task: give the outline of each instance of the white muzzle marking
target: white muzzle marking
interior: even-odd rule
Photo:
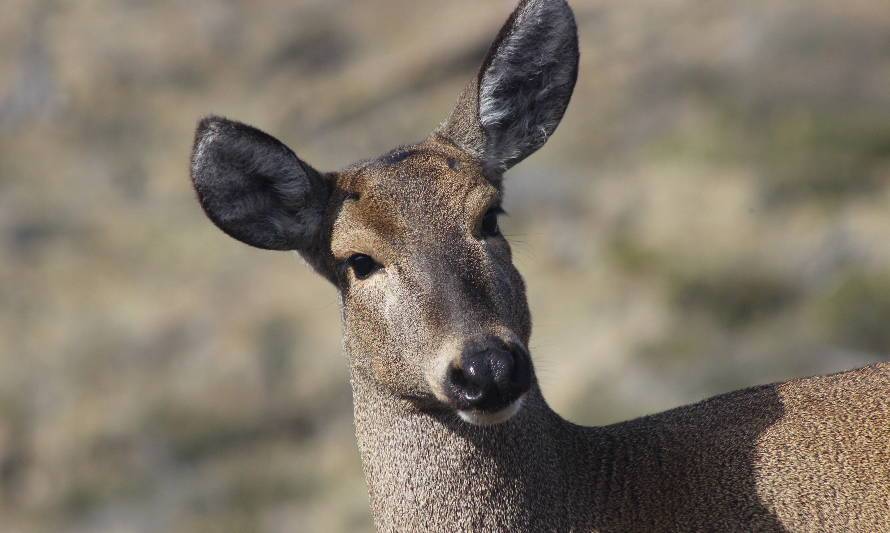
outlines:
[[[509,420],[521,410],[524,398],[524,394],[502,410],[491,413],[473,410],[458,410],[458,414],[462,420],[471,424],[481,426],[487,426],[500,424]]]

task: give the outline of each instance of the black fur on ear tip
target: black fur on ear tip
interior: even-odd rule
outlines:
[[[200,119],[197,124],[195,132],[191,156],[192,174],[193,182],[195,178],[196,165],[200,163],[199,159],[203,156],[203,145],[206,139],[213,131],[217,131],[227,123],[233,122],[221,116],[213,115],[209,115]]]
[[[208,133],[208,131],[220,125],[231,121],[223,117],[216,115],[207,115],[198,121],[195,133],[195,141],[199,140]]]

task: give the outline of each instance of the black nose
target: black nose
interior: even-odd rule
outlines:
[[[468,342],[462,353],[460,365],[451,366],[446,381],[446,387],[456,408],[489,411],[497,411],[511,404],[529,389],[531,381],[531,366],[529,357],[524,348],[514,345],[509,345],[494,337],[489,337],[479,341]]]

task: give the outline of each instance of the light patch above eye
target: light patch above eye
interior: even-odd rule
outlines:
[[[385,235],[377,228],[365,222],[365,220],[356,209],[355,204],[351,204],[344,207],[339,218],[335,221],[331,237],[331,252],[337,262],[345,261],[355,254],[360,254],[369,256],[380,262],[385,262],[387,258],[385,252],[388,248]]]

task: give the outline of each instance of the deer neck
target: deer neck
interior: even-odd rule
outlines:
[[[578,471],[599,470],[594,464],[597,439],[589,428],[582,428],[564,421],[548,407],[536,384],[526,397],[523,409],[507,423],[486,427],[468,425],[450,413],[431,413],[419,409],[411,402],[388,393],[361,372],[353,370],[352,379],[356,432],[375,521],[380,531],[462,530],[489,531],[499,530],[524,531],[566,529],[571,526],[563,521],[593,511],[589,486],[575,486]]]

